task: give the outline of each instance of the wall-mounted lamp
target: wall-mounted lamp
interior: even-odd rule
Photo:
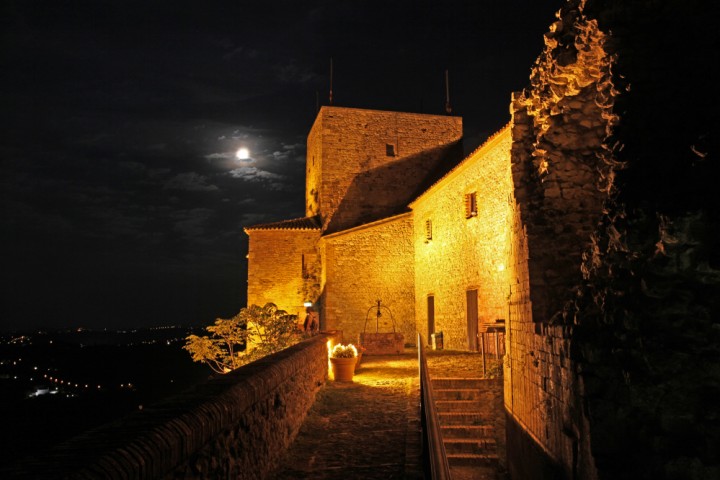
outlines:
[[[307,301],[303,303],[303,306],[306,307],[312,307],[313,303],[308,301]]]

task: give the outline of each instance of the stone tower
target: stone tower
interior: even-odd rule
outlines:
[[[407,210],[407,206],[431,181],[434,172],[461,159],[462,119],[458,117],[332,107],[322,107],[308,136],[306,176],[306,217],[319,215],[323,232],[332,233],[390,216]]]

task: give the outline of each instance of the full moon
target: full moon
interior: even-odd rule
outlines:
[[[243,147],[239,149],[238,149],[236,153],[236,158],[240,160],[245,160],[249,159],[249,151],[247,148]]]

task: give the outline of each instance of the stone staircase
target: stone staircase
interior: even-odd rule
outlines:
[[[433,378],[432,381],[436,408],[439,416],[442,436],[453,480],[494,480],[498,479],[498,449],[495,424],[497,415],[496,402],[493,392],[487,389],[487,380],[476,378]]]

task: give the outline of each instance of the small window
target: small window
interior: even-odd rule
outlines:
[[[433,239],[432,238],[432,233],[433,235],[432,228],[432,221],[428,219],[428,220],[425,221],[425,238],[426,242],[428,242]]]
[[[386,144],[386,156],[390,156],[392,157],[396,156],[396,152],[395,145],[393,144]]]
[[[465,215],[467,219],[477,216],[477,208],[476,191],[465,195]]]

